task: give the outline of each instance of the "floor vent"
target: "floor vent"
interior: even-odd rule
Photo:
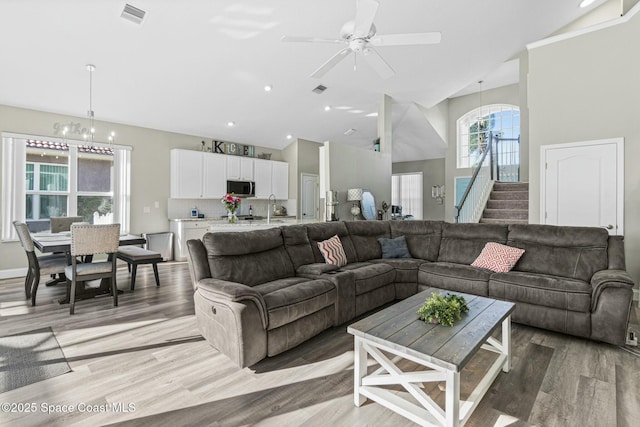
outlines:
[[[321,94],[328,88],[322,85],[319,85],[311,91],[317,94]]]
[[[147,12],[133,6],[129,4],[125,4],[124,8],[122,12],[121,17],[130,21],[137,24],[142,24],[144,18]]]

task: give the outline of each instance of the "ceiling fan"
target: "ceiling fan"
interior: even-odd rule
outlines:
[[[357,0],[357,7],[355,20],[345,23],[340,32],[340,39],[328,39],[312,37],[286,36],[282,37],[283,42],[335,43],[347,45],[311,74],[311,77],[320,78],[351,53],[361,54],[365,60],[381,78],[385,79],[394,75],[395,71],[379,54],[373,47],[386,46],[436,44],[441,41],[441,32],[412,33],[385,35],[376,35],[376,28],[373,23],[379,4],[377,0]]]

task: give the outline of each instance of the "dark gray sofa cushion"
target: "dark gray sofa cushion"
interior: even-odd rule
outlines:
[[[295,274],[292,262],[283,245],[282,232],[280,228],[257,230],[239,233],[234,232],[206,233],[203,238],[203,243],[207,251],[209,269],[213,277],[223,280],[240,283],[250,286],[294,276]]]
[[[322,279],[312,280],[296,277],[291,277],[257,285],[253,288],[262,295],[267,308],[268,320],[268,330],[274,329],[316,312],[335,303],[336,293],[335,288],[331,282]]]
[[[408,248],[412,258],[421,259],[429,261],[436,261],[439,253],[443,222],[439,221],[419,221],[389,221],[389,224],[392,238],[401,236],[405,236]]]
[[[493,273],[489,281],[489,297],[516,302],[524,302],[541,306],[580,312],[590,312],[591,306],[591,297],[592,289],[589,283],[579,280],[555,276],[532,273],[510,271],[506,273]]]
[[[440,262],[430,263],[427,262],[420,265],[418,272],[418,284],[424,287],[434,287],[478,295],[483,296],[488,296],[488,283],[491,272],[487,270],[482,269],[460,264]]]
[[[372,263],[379,263],[386,264],[394,268],[396,272],[395,283],[417,283],[417,275],[419,266],[425,262],[424,260],[411,258],[390,258],[388,259],[379,259],[369,261]]]
[[[396,274],[394,268],[387,264],[377,263],[353,263],[343,267],[341,269],[353,272],[355,276],[355,295],[357,296],[394,283]]]
[[[474,223],[467,223],[457,224],[443,223],[442,228],[442,237],[439,250],[438,261],[443,262],[470,265],[479,255],[487,242],[494,242],[506,244],[508,228],[506,225],[498,224]]]
[[[316,262],[307,233],[307,227],[304,225],[289,225],[291,226],[281,227],[284,244],[286,250],[296,270],[301,266],[314,263]]]
[[[608,262],[607,245],[609,236],[607,230],[591,227],[563,227],[544,225],[529,224],[525,225],[509,225],[508,245],[525,249],[525,252],[513,270],[518,271],[529,272],[578,279],[584,281],[589,281],[595,272],[608,268]]]
[[[326,222],[324,223],[312,223],[305,226],[307,229],[308,237],[314,257],[314,262],[321,263],[325,262],[324,258],[318,248],[317,243],[324,241],[336,235],[340,238],[348,263],[354,263],[358,261],[357,255],[351,238],[348,233],[346,226],[344,222]]]
[[[382,253],[381,248],[378,242],[378,238],[390,238],[389,222],[385,221],[347,221],[345,224],[354,246],[358,262],[364,262],[373,259],[378,259],[382,257]]]

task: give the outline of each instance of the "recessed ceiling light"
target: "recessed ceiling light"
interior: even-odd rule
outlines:
[[[286,134],[286,139],[290,140],[291,139],[294,137],[290,134],[288,134],[287,136]]]
[[[325,112],[326,111],[330,111],[332,107],[328,105],[324,107]]]
[[[592,4],[595,0],[582,0],[582,1],[579,5],[580,8],[584,8],[587,7]]]
[[[273,88],[272,85],[266,85],[265,84],[264,89],[266,92],[270,92]]]
[[[235,122],[233,121],[229,121],[228,123],[227,121],[227,126],[230,127],[231,127],[235,126]]]

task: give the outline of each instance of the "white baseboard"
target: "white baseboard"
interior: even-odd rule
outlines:
[[[8,269],[4,270],[0,270],[0,279],[7,279],[21,277],[25,277],[27,273],[27,269],[26,267],[24,268]]]

